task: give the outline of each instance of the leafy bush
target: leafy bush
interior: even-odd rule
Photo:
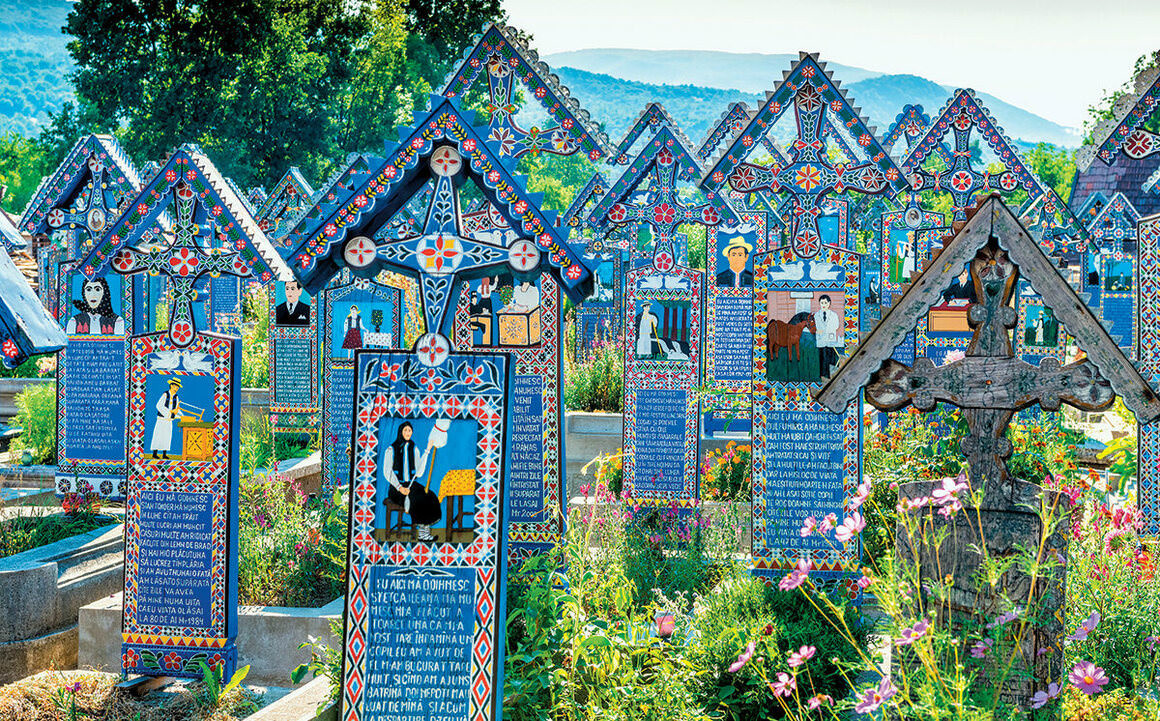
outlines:
[[[282,477],[244,476],[240,491],[239,536],[239,599],[242,604],[285,606],[317,606],[329,602],[343,593],[345,579],[344,559],[347,529],[346,506],[339,493],[327,507],[317,501],[308,501],[297,486],[285,483]]]
[[[269,384],[269,330],[268,289],[263,286],[248,289],[243,298],[243,314],[244,322],[242,332],[243,339],[242,378],[242,388],[267,388]]]
[[[99,504],[87,504],[75,508],[72,512],[48,514],[36,511],[31,515],[14,516],[0,523],[0,557],[5,557],[46,545],[117,522],[117,518],[109,515],[99,514]]]
[[[618,413],[623,411],[623,372],[624,358],[623,351],[616,343],[610,342],[595,347],[586,358],[577,363],[566,362],[564,372],[564,403],[567,410],[586,411],[601,411]]]
[[[55,383],[46,383],[27,386],[15,396],[15,401],[18,411],[11,424],[22,429],[22,433],[14,439],[11,445],[12,450],[20,454],[27,450],[31,455],[30,463],[35,464],[55,463],[56,451],[56,390]]]
[[[751,473],[752,462],[751,446],[747,444],[738,444],[734,441],[729,441],[724,449],[713,449],[706,453],[701,465],[701,498],[705,500],[746,501],[751,499],[752,492]]]

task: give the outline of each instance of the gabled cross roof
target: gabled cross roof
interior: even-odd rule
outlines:
[[[117,254],[124,249],[163,246],[164,225],[169,222],[167,212],[174,201],[174,193],[180,183],[191,189],[199,209],[195,221],[212,227],[211,251],[226,248],[237,252],[239,261],[253,277],[263,282],[292,277],[288,267],[262,231],[242,200],[205,154],[196,146],[187,144],[177,149],[139,193],[123,206],[121,213],[110,221],[103,235],[77,265],[87,277],[96,276],[106,269]]]
[[[291,224],[310,202],[314,191],[297,166],[292,166],[280,180],[271,193],[266,196],[255,215],[260,226],[276,244],[288,231]]]
[[[820,203],[826,195],[851,190],[864,193],[899,192],[907,186],[903,174],[876,138],[873,129],[814,54],[801,53],[798,60],[773,90],[767,93],[765,101],[704,174],[700,183],[705,190],[721,191],[727,183],[737,192],[754,192],[764,189],[789,194],[794,200],[792,243],[797,254],[811,258],[821,248],[816,224]],[[761,139],[767,136],[781,117],[791,110],[795,113],[799,133],[789,148],[790,163],[767,168],[745,162]],[[840,126],[854,138],[864,162],[853,165],[831,165],[825,153],[826,128]]]
[[[539,59],[538,54],[523,41],[515,28],[488,21],[458,64],[446,78],[441,94],[447,97],[462,97],[472,86],[482,72],[486,72],[490,102],[487,107],[489,118],[489,138],[498,142],[499,155],[517,157],[528,152],[546,152],[565,155],[583,151],[592,161],[610,155],[607,138],[549,67]],[[556,123],[554,127],[526,130],[516,124],[513,116],[517,113],[513,83],[517,79],[530,90],[530,95]]]
[[[665,253],[676,239],[676,228],[683,223],[694,223],[710,226],[725,222],[739,222],[735,212],[723,195],[713,190],[704,191],[706,203],[696,206],[685,206],[677,196],[677,185],[682,181],[693,185],[701,172],[686,137],[667,124],[660,124],[650,139],[588,215],[588,224],[598,227],[617,226],[633,223],[648,224],[654,234],[654,253]],[[630,201],[647,180],[647,201],[644,206]]]
[[[286,257],[303,286],[310,292],[317,292],[345,266],[357,274],[373,278],[386,264],[414,275],[416,269],[399,265],[399,250],[389,250],[395,241],[374,242],[371,237],[432,180],[438,180],[431,165],[439,148],[451,147],[462,161],[462,169],[476,182],[483,196],[523,238],[530,238],[541,255],[541,262],[568,294],[577,300],[586,296],[592,274],[565,241],[565,235],[556,225],[556,212],[541,209],[542,194],[527,192],[524,178],[515,173],[515,159],[501,154],[497,142],[489,139],[489,127],[476,124],[475,112],[462,110],[458,100],[433,94],[428,110],[416,113],[413,126],[400,130],[398,143],[386,143],[386,158],[358,155],[315,195],[315,202],[288,233],[289,250]],[[435,214],[435,206],[442,202],[437,191],[427,215],[423,238],[427,237],[434,218],[441,218],[440,227],[459,222],[458,214],[444,208]],[[357,240],[364,265],[351,265],[348,245]],[[400,239],[409,243],[417,236]]]
[[[1160,399],[1104,328],[1043,252],[1037,242],[996,194],[992,194],[972,209],[966,222],[954,237],[944,242],[941,251],[907,289],[825,386],[816,393],[816,400],[834,413],[842,412],[902,343],[929,309],[940,302],[942,293],[993,238],[1015,265],[1021,278],[1029,281],[1094,366],[1141,422],[1148,422],[1160,417]]]
[[[690,151],[689,156],[695,159],[695,154],[691,152],[693,145],[691,141],[685,134],[677,122],[662,104],[658,102],[651,102],[646,105],[620,141],[613,147],[612,164],[617,165],[628,165],[632,160],[628,154],[638,139],[646,134],[655,135],[661,128],[668,128],[673,136],[681,143],[682,147]]]
[[[578,227],[583,225],[588,216],[592,204],[600,199],[609,190],[609,184],[601,172],[597,171],[576,195],[564,213],[559,216],[558,225],[562,228]]]
[[[1160,109],[1160,52],[1156,52],[1152,67],[1142,70],[1133,80],[1133,92],[1124,95],[1113,105],[1113,116],[1098,123],[1092,133],[1092,142],[1080,148],[1076,155],[1076,165],[1080,172],[1087,171],[1096,158],[1109,165],[1113,164],[1117,150],[1121,150],[1130,157],[1137,159],[1160,153],[1160,135],[1149,132],[1140,127]]]
[[[0,243],[6,251],[20,250],[28,246],[26,241],[6,212],[0,211]]]
[[[1102,243],[1117,243],[1127,240],[1135,240],[1137,225],[1141,215],[1127,198],[1121,193],[1117,192],[1105,203],[1103,207],[1088,224],[1088,229],[1093,238]]]
[[[913,146],[929,129],[931,125],[931,118],[925,113],[922,105],[906,104],[893,122],[887,129],[882,143],[888,152],[892,152],[899,139],[905,139],[905,147],[902,153],[895,153],[896,157],[903,157]],[[934,150],[935,154],[949,167],[953,162],[951,151],[944,143],[939,143]]]
[[[701,164],[707,163],[719,149],[721,145],[741,131],[749,121],[752,114],[746,103],[739,101],[731,104],[719,120],[709,131],[696,153],[696,157]],[[783,151],[769,137],[762,137],[761,144],[778,162],[785,163],[789,160]]]
[[[139,191],[141,183],[136,167],[113,136],[90,134],[79,139],[52,174],[43,179],[27,205],[17,227],[28,235],[46,235],[59,228],[74,229],[80,237],[79,247],[69,250],[83,252],[98,238],[116,215],[120,205]]]
[[[40,301],[26,279],[13,262],[5,248],[0,245],[0,287],[4,288],[0,296],[0,360],[6,368],[14,368],[33,355],[57,351],[65,346],[67,339],[60,325],[51,316]]]

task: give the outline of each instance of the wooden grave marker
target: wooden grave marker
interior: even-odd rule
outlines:
[[[914,282],[875,329],[815,398],[833,413],[845,413],[865,389],[865,398],[881,411],[894,411],[912,404],[921,411],[931,411],[939,402],[959,406],[970,431],[962,446],[969,460],[969,488],[982,491],[982,505],[945,518],[926,505],[913,512],[923,522],[954,531],[937,550],[911,546],[900,532],[898,553],[919,563],[920,578],[952,578],[945,607],[919,590],[943,617],[991,619],[1003,610],[1000,595],[981,593],[975,585],[981,543],[993,557],[1011,555],[1019,545],[1043,546],[1067,559],[1067,523],[1043,540],[1040,504],[1066,515],[1068,506],[1063,494],[1011,477],[1005,464],[1013,449],[1004,434],[1015,412],[1038,405],[1054,412],[1063,402],[1090,411],[1109,407],[1118,393],[1142,422],[1160,418],[1160,400],[1119,349],[1019,221],[997,196],[991,196],[977,207],[954,237],[946,242],[935,263]],[[1042,621],[1022,635],[1021,662],[1031,678],[1013,674],[1002,691],[1005,700],[1026,708],[1033,693],[1063,679],[1063,573],[1058,565],[1031,579],[1016,565],[1007,571],[1002,586],[1023,599],[1032,592],[1044,600],[1037,616]],[[921,357],[910,367],[889,357],[919,317],[938,301],[944,289],[954,282],[965,266],[980,298],[968,312],[975,333],[963,359],[940,365]],[[1054,358],[1044,358],[1037,367],[1015,357],[1011,337],[1017,314],[1010,304],[1019,277],[1034,285],[1088,358],[1065,366]],[[899,488],[900,500],[928,497],[936,482],[918,481]],[[975,521],[995,531],[980,539]]]
[[[240,339],[199,332],[193,308],[198,278],[222,274],[266,282],[291,275],[240,199],[200,149],[187,145],[178,149],[116,219],[78,265],[84,276],[95,279],[110,268],[125,277],[140,273],[168,276],[172,288],[168,330],[130,338],[129,369],[125,566],[121,653],[123,673],[202,678],[201,661],[231,677],[236,666],[237,598],[238,448],[240,428]],[[163,246],[158,225],[163,214],[172,219],[172,239]]]
[[[512,170],[514,163],[485,142],[489,129],[476,126],[451,99],[433,95],[428,111],[416,115],[414,127],[402,131],[398,145],[388,145],[386,159],[363,157],[352,162],[340,188],[330,187],[331,202],[314,204],[291,231],[293,247],[289,255],[306,290],[317,293],[344,267],[358,278],[373,279],[384,267],[418,278],[426,331],[409,351],[357,351],[351,505],[341,717],[346,721],[380,718],[498,718],[502,701],[505,595],[510,487],[508,404],[512,367],[506,354],[467,354],[456,349],[455,302],[462,282],[508,272],[521,284],[549,268],[555,282],[577,299],[589,290],[592,275],[556,230],[554,214],[542,212]],[[470,179],[510,227],[520,229],[521,237],[506,247],[465,234],[457,187]],[[373,235],[431,181],[435,187],[419,234],[373,240]],[[414,682],[403,682],[399,671],[438,661],[439,666],[425,666]],[[453,512],[445,517],[442,504],[450,499]],[[426,689],[415,698],[410,692],[417,686]]]

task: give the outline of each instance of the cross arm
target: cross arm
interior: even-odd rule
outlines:
[[[919,358],[911,368],[890,358],[874,373],[866,389],[866,400],[882,411],[898,410],[910,404],[923,411],[932,410],[937,402],[946,402],[959,407],[1015,411],[1038,404],[1051,411],[1059,410],[1061,402],[1089,411],[1105,410],[1111,406],[1115,398],[1110,382],[1101,375],[1096,367],[1085,360],[1063,366],[1054,358],[1046,358],[1036,367],[1018,358],[970,356],[943,366],[936,366],[929,358]]]

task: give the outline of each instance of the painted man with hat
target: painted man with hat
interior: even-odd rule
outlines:
[[[178,418],[180,414],[178,392],[182,386],[180,378],[171,378],[168,382],[168,388],[161,396],[155,406],[157,416],[150,442],[150,449],[152,453],[152,458],[157,459],[159,451],[164,459],[169,459],[168,453],[171,451],[173,426],[174,420]]]
[[[728,262],[728,268],[717,274],[715,283],[719,287],[744,288],[751,288],[754,283],[753,273],[746,267],[753,247],[742,235],[734,235],[722,250],[722,254]]]

